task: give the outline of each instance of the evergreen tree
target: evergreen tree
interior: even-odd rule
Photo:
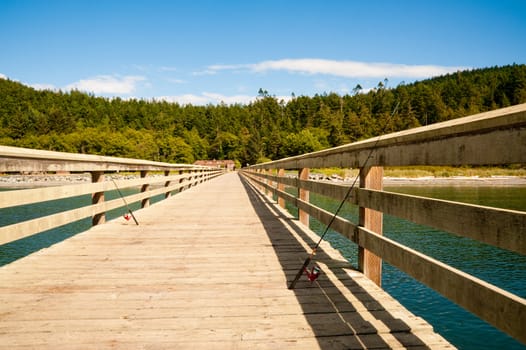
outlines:
[[[392,89],[387,78],[379,82],[375,88],[365,93],[361,84],[357,84],[350,95],[341,96],[334,93],[317,94],[312,97],[294,95],[290,102],[279,101],[266,90],[261,88],[255,101],[249,104],[193,106],[159,101],[108,99],[73,90],[69,92],[39,91],[7,79],[0,79],[0,144],[40,149],[147,159],[171,162],[192,162],[198,159],[231,159],[243,164],[295,155],[372,137],[380,133],[402,130],[526,102],[526,65],[514,65],[458,72],[409,84],[402,83]],[[386,122],[397,104],[398,110],[385,129]]]

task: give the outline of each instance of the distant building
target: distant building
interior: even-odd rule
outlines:
[[[235,162],[232,160],[199,160],[192,163],[195,165],[205,166],[219,168],[226,169],[227,171],[231,171],[235,170]]]

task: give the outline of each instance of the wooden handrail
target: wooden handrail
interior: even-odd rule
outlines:
[[[209,169],[208,167],[185,164],[175,164],[135,159],[71,153],[40,150],[6,146],[0,146],[0,172],[52,172],[59,171],[82,172],[105,171],[103,172],[116,171],[161,171],[168,170],[173,171],[180,170]]]
[[[378,191],[360,188],[354,188],[348,202],[358,206],[365,207],[417,223],[466,237],[507,250],[526,255],[526,239],[523,230],[526,226],[526,212],[477,205],[411,195],[384,191]],[[294,178],[260,174],[259,177],[284,186],[296,187],[340,201],[344,198],[349,186],[339,183],[322,182],[311,180],[299,180]],[[283,191],[278,194],[283,196]]]
[[[281,207],[287,202],[326,225],[330,222],[334,214],[286,192],[285,187],[293,187],[304,195],[311,191],[342,202],[348,190],[350,184],[337,184],[285,176],[285,172],[300,169],[335,167],[346,168],[358,168],[362,174],[366,158],[373,152],[366,166],[479,165],[493,165],[526,164],[526,104],[511,107],[436,124],[386,135],[334,148],[256,165],[242,169],[241,174],[263,191],[276,196]],[[381,236],[381,218],[371,225],[380,229],[369,229],[363,225],[365,210],[360,210],[360,218],[357,224],[341,217],[334,218],[331,228],[357,244],[359,248],[377,255],[518,340],[526,343],[524,328],[526,321],[526,300],[386,238]],[[399,217],[420,224],[432,227],[521,254],[526,254],[526,212],[475,205],[389,192],[378,189],[369,188],[367,181],[360,179],[360,185],[353,189],[348,201],[362,208]],[[381,277],[368,271],[374,270],[367,262],[359,260],[359,268],[372,280],[379,281]]]
[[[122,180],[116,179],[114,183],[110,181],[95,183],[87,183],[47,187],[17,190],[15,197],[11,191],[7,192],[0,192],[0,208],[43,202],[49,200],[53,200],[101,192],[112,191],[116,189],[115,185],[122,189],[132,187],[140,187],[145,184],[152,185],[158,185],[170,181],[186,180],[189,175],[177,175],[141,178]]]
[[[69,171],[88,172],[92,174],[92,180],[97,182],[0,192],[0,209],[4,208],[37,203],[91,194],[93,199],[91,205],[0,227],[0,245],[4,244],[89,217],[93,217],[93,224],[102,224],[105,220],[105,213],[110,210],[125,206],[121,198],[109,201],[104,201],[104,192],[134,187],[140,188],[141,192],[137,194],[126,196],[126,202],[130,204],[140,201],[142,207],[148,206],[150,197],[164,194],[166,199],[172,191],[180,191],[186,188],[197,185],[223,173],[221,169],[199,166],[154,162],[142,160],[35,150],[14,147],[0,146],[0,172],[30,172]],[[108,172],[114,173],[118,171],[135,172],[140,171],[140,177],[127,180],[118,179],[110,181],[104,181],[104,174]],[[156,171],[165,174],[160,176],[148,176],[148,171]],[[170,175],[171,170],[178,174]]]

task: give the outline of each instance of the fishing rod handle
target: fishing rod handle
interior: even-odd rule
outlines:
[[[130,211],[132,210],[128,208],[128,211],[131,215],[134,221],[137,226],[139,225],[139,223],[135,217],[132,211]]]
[[[308,265],[310,264],[312,257],[313,256],[309,256],[305,261],[293,280],[288,287],[289,290],[295,289],[294,288],[298,280],[300,279]]]

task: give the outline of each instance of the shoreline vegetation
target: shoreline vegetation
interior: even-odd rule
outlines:
[[[526,64],[503,66],[461,71],[429,79],[390,87],[387,79],[365,92],[359,83],[350,93],[341,94],[325,92],[309,96],[291,94],[291,98],[284,102],[261,87],[254,102],[246,104],[210,104],[205,106],[181,105],[160,100],[122,99],[108,99],[73,90],[65,93],[48,90],[36,90],[21,83],[0,78],[0,100],[0,145],[74,153],[100,155],[152,160],[162,162],[191,164],[200,159],[232,159],[238,166],[286,158],[373,138],[381,135],[428,125],[520,104],[526,102]]]
[[[500,167],[461,167],[439,166],[423,166],[419,167],[384,167],[384,186],[513,186],[526,185],[526,169],[519,166],[511,166],[506,168]],[[311,171],[311,178],[319,180],[341,181],[346,182],[353,181],[358,175],[358,169],[334,169],[317,169]]]
[[[503,168],[485,167],[481,168],[449,167],[384,168],[384,187],[407,186],[526,186],[526,168]],[[17,189],[87,183],[91,182],[91,177],[89,173],[66,174],[54,174],[50,173],[29,175],[19,174],[0,174],[0,188],[13,188]],[[329,169],[311,169],[310,179],[318,181],[343,182],[353,182],[358,173],[358,169],[343,169],[331,168]],[[130,179],[139,177],[138,173],[106,174],[107,179]],[[293,172],[288,172],[287,176],[293,177],[297,175]],[[164,176],[155,173],[151,176]]]

